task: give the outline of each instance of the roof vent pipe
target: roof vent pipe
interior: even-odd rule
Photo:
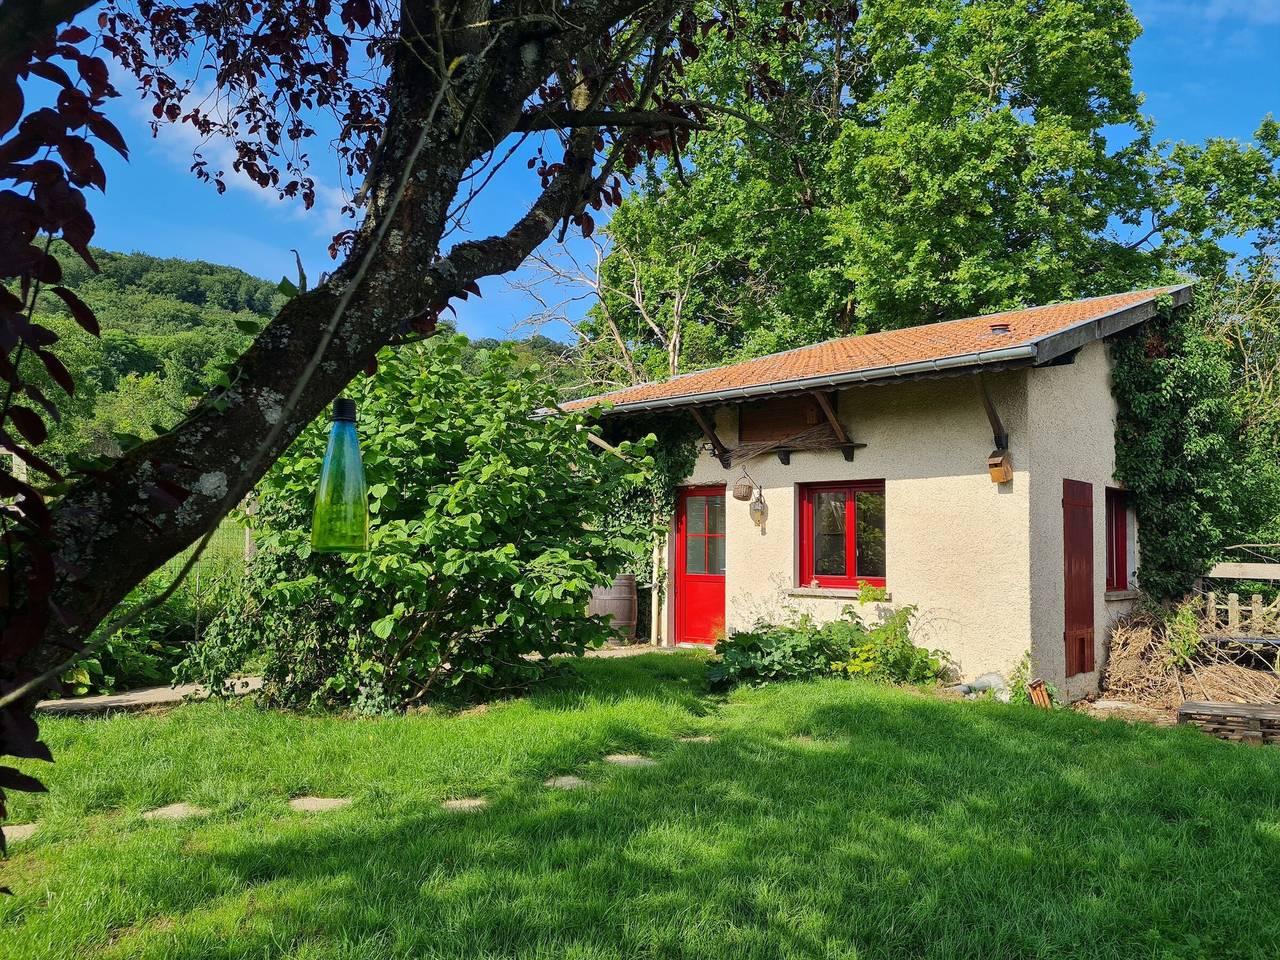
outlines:
[[[1007,334],[1011,332],[1009,321],[997,320],[990,323],[989,328],[992,333],[997,334]]]

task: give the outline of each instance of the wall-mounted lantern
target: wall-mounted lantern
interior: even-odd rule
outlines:
[[[356,427],[356,408],[354,400],[339,398],[334,401],[331,428],[315,499],[312,522],[312,547],[315,552],[332,553],[363,552],[369,550],[369,525],[366,484]]]

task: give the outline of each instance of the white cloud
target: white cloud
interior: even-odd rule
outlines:
[[[307,211],[300,198],[280,198],[274,188],[261,188],[245,174],[234,170],[235,152],[228,140],[218,137],[205,141],[191,124],[162,122],[151,142],[164,145],[163,154],[168,160],[185,171],[189,171],[194,153],[200,153],[211,174],[223,173],[222,179],[228,190],[249,196],[275,213],[284,215],[305,224],[326,241],[336,233],[351,226],[353,222],[340,214],[346,196],[339,187],[321,181],[318,170],[314,166],[308,171],[315,181],[315,204]],[[129,110],[140,124],[150,124],[154,119],[149,101],[139,99],[132,88],[130,76],[113,76],[113,80],[129,106]],[[194,94],[188,102],[199,102],[199,96]],[[326,148],[322,154],[327,159],[328,152]]]

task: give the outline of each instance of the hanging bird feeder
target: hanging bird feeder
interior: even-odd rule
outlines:
[[[334,401],[331,428],[315,499],[312,523],[312,550],[324,553],[346,553],[363,552],[369,550],[369,526],[366,484],[356,428],[356,408],[354,400],[339,398]]]

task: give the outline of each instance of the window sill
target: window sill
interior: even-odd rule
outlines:
[[[792,587],[785,592],[787,596],[799,598],[846,599],[855,600],[860,598],[862,590],[855,588],[803,587]],[[888,602],[892,599],[891,594],[885,593],[882,600]]]
[[[1127,589],[1123,590],[1113,590],[1105,592],[1104,599],[1108,602],[1133,600],[1138,599],[1141,595],[1140,591],[1135,589]]]

